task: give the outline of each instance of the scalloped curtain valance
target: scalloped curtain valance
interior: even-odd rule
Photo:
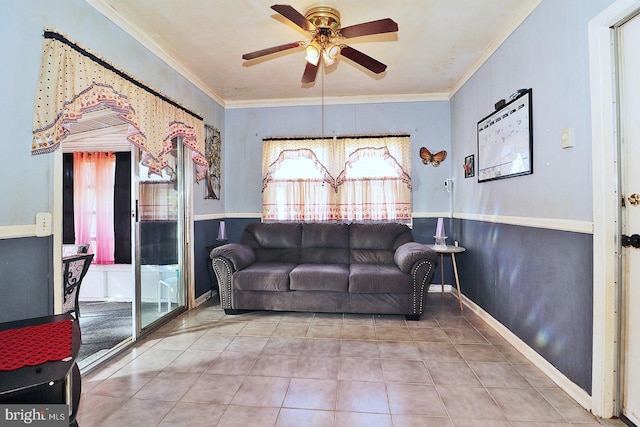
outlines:
[[[410,152],[411,144],[409,135],[357,135],[353,136],[336,136],[329,138],[297,137],[263,138],[263,221],[393,221],[408,222],[411,218],[411,159]],[[377,173],[370,175],[361,167],[366,159],[377,159],[387,172],[384,176]]]
[[[35,100],[33,123],[32,154],[48,153],[58,149],[65,137],[69,135],[70,124],[75,122],[88,112],[108,108],[117,113],[129,126],[127,140],[142,150],[142,162],[152,173],[159,174],[168,163],[166,156],[172,149],[172,139],[178,137],[190,150],[198,181],[205,177],[208,165],[204,155],[204,125],[201,118],[178,104],[112,66],[102,59],[57,33],[46,31],[45,35],[43,56]]]

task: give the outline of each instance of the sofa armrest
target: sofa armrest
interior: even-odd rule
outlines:
[[[239,243],[229,243],[212,249],[210,253],[210,257],[213,261],[217,257],[221,257],[225,258],[231,262],[235,271],[241,270],[251,264],[255,261],[255,253],[252,247]]]
[[[422,260],[428,260],[432,262],[434,266],[437,262],[437,253],[427,246],[416,242],[408,242],[398,247],[394,254],[394,261],[403,273],[410,274],[415,263]]]

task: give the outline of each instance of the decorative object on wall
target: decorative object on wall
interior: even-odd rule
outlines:
[[[465,161],[463,166],[465,175],[465,178],[475,177],[475,167],[474,169],[475,164],[474,155],[470,155],[465,157]]]
[[[532,89],[519,90],[511,96],[511,100],[500,109],[492,113],[477,123],[478,157],[478,182],[487,181],[524,175],[533,173],[533,134],[532,111]]]
[[[436,231],[434,236],[435,242],[435,247],[439,249],[441,249],[446,248],[446,241],[447,237],[445,234],[444,223],[443,218],[438,218],[437,223]]]
[[[394,32],[398,32],[398,24],[389,18],[381,19],[347,27],[341,28],[340,15],[337,10],[327,6],[316,6],[306,11],[304,15],[289,5],[271,5],[272,9],[305,31],[310,33],[311,38],[310,42],[298,41],[268,48],[245,54],[241,57],[245,60],[251,60],[282,51],[304,47],[306,51],[306,66],[302,79],[302,84],[309,84],[315,81],[322,56],[324,66],[332,66],[340,55],[344,56],[365,68],[377,74],[384,72],[388,66],[343,43],[344,39]]]
[[[220,131],[216,128],[205,124],[205,157],[208,163],[208,168],[206,174],[206,188],[205,199],[220,199],[221,179],[221,142]]]
[[[429,164],[431,163],[434,167],[438,167],[442,161],[443,163],[447,156],[447,151],[440,151],[433,154],[425,147],[421,147],[419,153],[422,160],[423,164]]]

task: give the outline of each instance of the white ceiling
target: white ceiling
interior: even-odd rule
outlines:
[[[240,58],[244,53],[296,41],[308,41],[310,35],[272,10],[273,0],[85,0],[142,43],[204,91],[227,108],[253,106],[318,104],[321,98],[325,103],[378,102],[448,99],[530,13],[542,0],[334,0],[319,3],[313,0],[291,0],[280,4],[289,4],[302,14],[312,6],[323,5],[334,7],[340,12],[342,27],[389,17],[398,23],[399,32],[349,39],[347,44],[388,65],[386,72],[376,75],[345,58],[318,74],[314,86],[303,86],[300,81],[305,65],[303,48],[290,50],[248,62]]]

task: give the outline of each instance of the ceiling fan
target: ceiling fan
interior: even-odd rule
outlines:
[[[335,9],[327,6],[312,7],[304,15],[289,5],[272,5],[272,9],[304,30],[309,32],[311,36],[310,42],[298,41],[260,50],[242,55],[243,59],[250,60],[271,54],[300,47],[306,46],[306,66],[301,80],[303,84],[313,83],[316,77],[321,56],[325,67],[334,64],[339,55],[344,56],[377,74],[382,73],[388,66],[367,55],[343,43],[344,39],[362,36],[394,32],[398,32],[398,24],[389,18],[381,19],[341,28],[339,12]]]

